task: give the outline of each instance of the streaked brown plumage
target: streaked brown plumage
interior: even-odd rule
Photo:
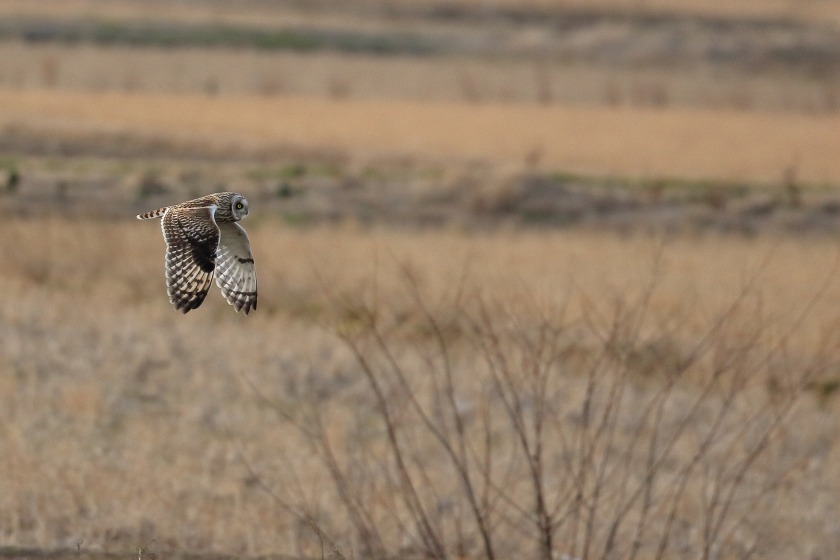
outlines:
[[[177,309],[185,313],[200,306],[204,300],[214,277],[218,286],[229,303],[246,314],[257,307],[257,285],[254,264],[247,235],[244,229],[236,223],[248,214],[248,202],[240,193],[223,192],[213,194],[138,215],[138,219],[161,218],[163,235],[167,245],[165,267],[169,299]]]

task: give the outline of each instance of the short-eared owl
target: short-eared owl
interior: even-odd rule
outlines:
[[[140,220],[161,218],[163,234],[166,244],[165,271],[170,302],[184,313],[199,307],[203,302],[215,275],[216,282],[229,304],[246,314],[257,307],[257,283],[254,264],[247,235],[244,229],[236,222],[249,214],[248,202],[243,195],[231,192],[221,192],[138,215]]]

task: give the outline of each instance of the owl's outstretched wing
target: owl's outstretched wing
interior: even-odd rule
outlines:
[[[162,217],[162,228],[167,247],[166,254],[166,269],[167,288],[170,301],[179,310],[185,313],[200,306],[204,299],[212,282],[216,259],[216,251],[219,241],[219,229],[214,220],[215,206],[199,208],[169,208]]]
[[[245,231],[240,225],[234,222],[218,224],[220,235],[216,256],[216,282],[229,304],[233,305],[237,311],[243,311],[247,315],[251,309],[257,309],[257,283],[254,262],[250,249],[249,240]]]

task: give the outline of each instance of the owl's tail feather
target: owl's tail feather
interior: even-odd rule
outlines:
[[[140,220],[153,219],[162,217],[168,208],[169,207],[166,207],[140,214],[135,217]]]

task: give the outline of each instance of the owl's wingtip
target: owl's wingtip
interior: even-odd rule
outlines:
[[[248,315],[252,309],[255,309],[255,307],[244,304],[242,305],[234,305],[236,312],[238,313],[241,311],[244,315]]]
[[[242,300],[235,300],[227,302],[234,307],[237,313],[241,312],[247,315],[252,311],[257,309],[256,299],[252,301]]]

